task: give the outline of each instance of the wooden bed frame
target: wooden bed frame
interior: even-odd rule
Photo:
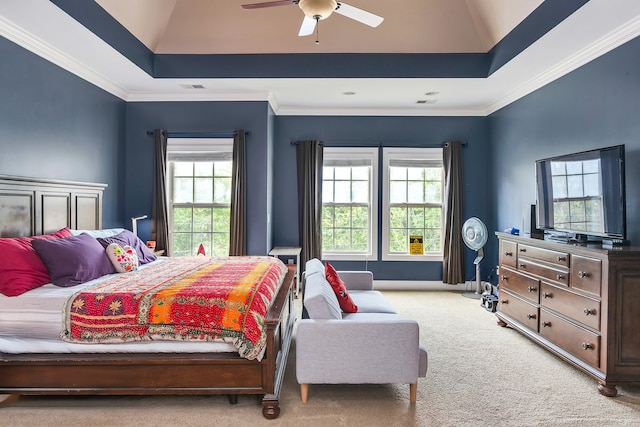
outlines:
[[[0,394],[27,395],[70,394],[105,395],[193,394],[227,394],[231,403],[235,403],[239,394],[262,395],[262,415],[268,419],[275,419],[280,414],[279,400],[291,342],[295,317],[292,282],[295,272],[290,268],[266,318],[267,348],[261,361],[244,359],[236,353],[185,353],[87,354],[0,354]],[[14,237],[52,232],[64,227],[79,229],[102,229],[102,193],[107,185],[62,181],[43,180],[0,175],[0,237]]]

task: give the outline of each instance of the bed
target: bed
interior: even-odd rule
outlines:
[[[294,271],[285,267],[279,286],[274,289],[273,299],[266,308],[264,319],[264,347],[259,353],[243,357],[228,343],[193,342],[177,340],[164,341],[150,340],[119,344],[124,350],[113,351],[113,345],[108,343],[77,344],[36,336],[18,340],[19,344],[0,339],[0,394],[21,395],[70,394],[117,395],[172,394],[228,394],[230,403],[235,403],[239,395],[258,395],[261,399],[263,417],[274,420],[280,413],[279,399],[289,352],[295,318],[292,287]],[[81,230],[102,230],[102,194],[107,185],[6,176],[0,176],[0,237],[8,238],[48,234],[65,227]],[[42,294],[68,301],[53,284],[42,286]],[[145,266],[151,270],[158,260]],[[35,325],[32,330],[45,330]],[[28,310],[23,310],[24,316],[29,316]]]

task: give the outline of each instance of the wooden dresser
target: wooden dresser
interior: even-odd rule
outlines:
[[[640,248],[625,247],[605,249],[598,244],[576,245],[536,239],[497,232],[499,240],[499,302],[496,314],[500,326],[509,326],[530,338],[568,362],[589,374],[599,382],[598,391],[605,396],[617,395],[616,385],[640,382]]]

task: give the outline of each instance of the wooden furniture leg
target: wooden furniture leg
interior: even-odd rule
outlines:
[[[412,403],[416,403],[417,399],[417,383],[413,383],[411,384],[410,385],[410,402]]]
[[[307,384],[301,384],[300,387],[301,397],[302,403],[307,403],[308,399],[308,391],[309,385]]]
[[[607,397],[615,397],[617,394],[617,390],[616,386],[607,385],[601,384],[599,384],[597,388],[600,394],[601,394]]]

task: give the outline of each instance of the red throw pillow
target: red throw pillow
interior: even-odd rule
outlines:
[[[346,286],[334,268],[330,263],[326,262],[325,265],[325,275],[327,280],[332,287],[335,293],[342,311],[346,313],[357,313],[358,307],[354,303],[347,291]]]
[[[63,229],[47,235],[17,238],[0,238],[0,292],[7,296],[17,296],[30,290],[51,282],[50,276],[43,262],[31,245],[32,239],[55,239],[73,236],[68,228]]]

